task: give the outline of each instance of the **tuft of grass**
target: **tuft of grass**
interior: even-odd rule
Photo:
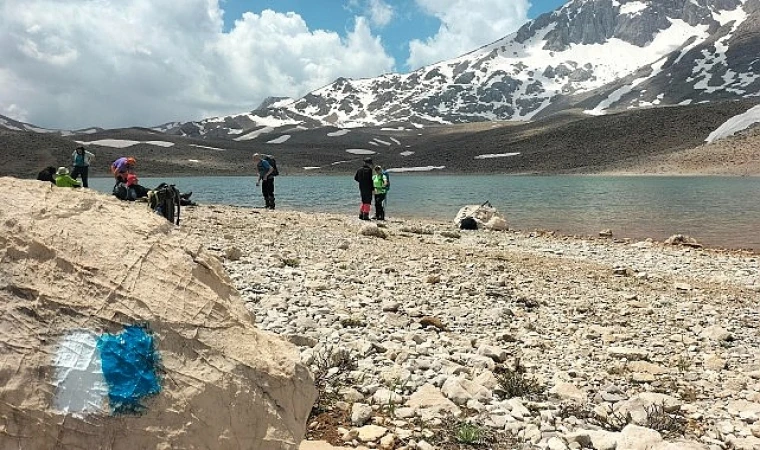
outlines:
[[[281,260],[284,265],[288,267],[299,267],[301,262],[298,258],[294,258],[286,257],[287,258],[282,258]]]
[[[687,421],[680,408],[675,411],[667,412],[664,402],[659,404],[653,404],[645,408],[647,416],[645,427],[653,429],[667,436],[680,436],[685,433],[687,425]]]
[[[486,435],[485,429],[475,424],[468,422],[461,422],[456,426],[454,434],[456,442],[461,444],[472,445],[479,444],[483,442]]]
[[[528,398],[538,398],[544,391],[544,389],[535,378],[526,374],[523,365],[522,367],[518,358],[513,369],[503,365],[497,367],[495,371],[496,377],[499,384],[498,392],[505,399],[517,397]]]
[[[588,404],[581,405],[573,404],[562,404],[556,415],[562,418],[574,417],[596,425],[608,431],[617,432],[622,431],[625,426],[634,422],[630,412],[622,412],[618,411],[603,415],[598,414],[593,410],[593,406]],[[663,404],[653,404],[645,408],[646,418],[642,426],[655,430],[667,436],[681,436],[685,434],[687,427],[687,421],[680,409],[676,411],[668,412]]]
[[[677,360],[676,362],[676,366],[678,369],[680,373],[684,373],[688,371],[691,367],[693,363],[692,359],[686,356],[680,355]]]
[[[351,318],[345,318],[340,321],[341,325],[345,328],[359,327],[363,327],[367,325],[366,324],[362,319],[354,317],[349,317]]]
[[[311,416],[315,416],[330,409],[337,399],[340,388],[347,386],[350,372],[356,369],[358,366],[356,359],[352,357],[349,351],[344,349],[336,349],[331,346],[326,346],[320,352],[316,353],[312,365],[312,370],[317,391],[317,398],[311,412]]]

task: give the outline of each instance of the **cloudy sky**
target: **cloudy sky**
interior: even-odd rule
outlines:
[[[445,59],[457,56],[512,33],[527,20],[561,5],[564,0],[305,0],[0,0],[0,115],[50,128],[152,126],[171,121],[185,121],[252,110],[267,96],[299,97],[340,77],[369,77],[392,71],[405,72]]]

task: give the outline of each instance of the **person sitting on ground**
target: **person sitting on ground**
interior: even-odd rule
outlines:
[[[61,167],[56,171],[55,181],[55,185],[59,187],[70,187],[77,188],[81,187],[80,183],[72,178],[69,174],[69,170],[65,167]]]
[[[111,166],[111,171],[115,178],[117,184],[121,182],[122,183],[127,183],[127,175],[130,173],[134,173],[134,168],[136,164],[136,159],[133,157],[121,157],[113,162]]]
[[[130,195],[129,196],[129,200],[135,200],[139,198],[144,198],[148,196],[148,189],[140,185],[136,174],[132,173],[128,173],[126,176],[126,185]]]
[[[83,146],[78,146],[72,154],[73,162],[73,167],[71,173],[71,177],[76,180],[81,175],[83,187],[88,188],[88,179],[89,167],[94,158],[94,154],[86,150]]]
[[[56,168],[52,166],[49,166],[44,169],[38,173],[37,180],[50,182],[51,184],[55,185],[55,180]]]

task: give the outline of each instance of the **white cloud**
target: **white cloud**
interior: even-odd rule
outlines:
[[[424,13],[437,17],[441,22],[441,26],[435,35],[423,41],[417,40],[410,41],[410,55],[406,63],[412,69],[461,55],[503,37],[516,30],[527,21],[527,14],[530,4],[528,0],[415,0]]]
[[[372,24],[379,27],[384,27],[390,23],[394,16],[394,11],[391,6],[382,0],[370,0],[369,5],[369,16]]]
[[[222,11],[217,0],[1,0],[0,5],[0,112],[41,126],[58,128],[109,127],[136,125],[150,126],[173,120],[186,120],[250,110],[268,95],[299,97],[340,77],[365,77],[392,70],[394,63],[370,28],[367,19],[356,18],[354,27],[344,38],[332,31],[311,30],[302,18],[294,13],[284,14],[266,10],[259,14],[245,13],[228,33],[223,31]]]
[[[383,0],[348,0],[345,6],[347,10],[355,13],[359,12],[362,16],[367,18],[372,26],[380,28],[387,26],[393,19],[396,14],[394,7]]]

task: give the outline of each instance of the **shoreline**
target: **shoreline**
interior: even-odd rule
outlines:
[[[667,245],[644,241],[628,243],[529,234],[509,231],[456,231],[451,223],[419,220],[391,221],[380,228],[387,238],[362,235],[367,223],[344,215],[210,205],[188,209],[181,227],[220,259],[259,327],[294,343],[308,365],[329,347],[348,351],[359,365],[335,390],[340,401],[329,406],[337,415],[311,417],[308,437],[350,447],[392,440],[396,449],[417,449],[423,440],[437,448],[450,448],[435,440],[451,434],[440,424],[447,411],[456,411],[479,428],[508,436],[511,444],[491,448],[519,448],[516,443],[545,446],[552,440],[570,444],[578,434],[599,433],[620,443],[624,433],[603,428],[588,418],[601,411],[633,414],[638,431],[691,449],[698,444],[760,445],[760,430],[740,417],[744,410],[760,411],[760,335],[746,330],[756,326],[756,306],[760,298],[760,262],[756,255]],[[542,389],[539,397],[503,398],[495,374],[499,367],[514,367],[517,360]],[[646,409],[661,401],[691,425],[671,435],[646,420]],[[417,402],[423,391],[435,396],[443,410]],[[591,414],[586,418],[561,414],[569,404]],[[422,325],[424,316],[440,320],[443,329]],[[378,432],[374,439],[358,440],[369,428]],[[351,420],[355,410],[366,412]]]

